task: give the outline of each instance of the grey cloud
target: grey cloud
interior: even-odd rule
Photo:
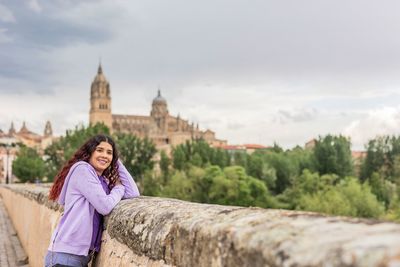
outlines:
[[[304,122],[313,120],[318,116],[318,112],[316,109],[310,108],[301,108],[303,109],[287,110],[279,110],[277,115],[275,116],[274,121],[279,123],[284,124],[292,122]]]
[[[238,130],[243,129],[246,125],[242,123],[235,122],[231,122],[227,124],[227,129],[230,130]]]
[[[9,43],[13,41],[12,37],[10,37],[7,33],[7,29],[4,29],[0,28],[0,44]]]
[[[38,1],[39,0],[28,0],[27,3],[28,7],[34,11],[38,13],[40,13],[42,10],[42,8]]]
[[[11,10],[6,6],[0,3],[0,21],[12,23],[12,22],[16,22],[16,20]]]
[[[110,24],[110,16],[105,18],[97,17],[95,21],[91,12],[96,11],[96,6],[93,1],[92,6],[88,5],[81,8],[83,4],[88,3],[88,1],[82,1],[73,5],[69,4],[65,1],[41,1],[41,6],[35,5],[36,1],[32,1],[28,2],[29,8],[21,8],[18,1],[7,1],[8,5],[13,12],[19,23],[14,24],[9,27],[10,31],[15,35],[16,39],[23,48],[40,49],[69,46],[79,43],[97,44],[105,42],[113,38],[113,33],[112,24]],[[82,12],[81,17],[76,17],[72,16],[73,12]],[[103,12],[109,12],[115,17],[117,15],[114,10],[110,9]],[[32,8],[36,11],[32,13]],[[37,12],[40,8],[41,12]]]

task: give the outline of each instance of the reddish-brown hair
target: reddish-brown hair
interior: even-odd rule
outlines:
[[[49,197],[50,200],[56,201],[60,194],[65,181],[65,179],[72,165],[79,161],[84,161],[88,162],[92,154],[95,150],[98,145],[102,142],[107,142],[112,146],[113,152],[113,156],[112,161],[109,167],[104,171],[102,175],[109,181],[109,188],[112,189],[119,178],[118,167],[117,160],[118,162],[118,152],[115,143],[112,138],[106,135],[101,134],[93,137],[88,140],[77,150],[73,156],[62,168],[60,172],[56,175],[54,183],[50,190]]]

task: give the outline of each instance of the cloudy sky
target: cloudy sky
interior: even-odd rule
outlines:
[[[55,134],[62,134],[76,125],[88,123],[90,85],[96,73],[100,57],[104,72],[111,85],[113,113],[147,115],[158,87],[168,102],[170,113],[200,124],[201,129],[209,128],[217,132],[217,137],[228,140],[230,144],[253,143],[272,145],[274,141],[287,148],[303,144],[312,138],[330,133],[350,136],[355,149],[363,149],[366,142],[377,135],[400,133],[400,1],[342,0],[329,1],[313,0],[287,0],[281,1],[259,0],[204,0],[200,1],[170,0],[123,1],[117,0],[0,0],[0,129],[7,131],[12,120],[18,130],[24,120],[32,131],[42,133],[46,120],[51,120]]]

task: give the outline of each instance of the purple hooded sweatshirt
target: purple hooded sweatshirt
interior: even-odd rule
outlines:
[[[134,198],[140,195],[137,187],[132,177],[121,162],[118,160],[118,167],[119,175],[122,185],[117,185],[110,191],[105,180],[102,176],[98,176],[94,168],[88,162],[80,161],[73,165],[67,175],[62,189],[58,199],[58,203],[64,206],[64,212],[58,225],[52,235],[48,251],[68,253],[78,255],[88,255],[89,250],[99,251],[101,243],[102,221],[102,215],[108,215],[121,199]]]

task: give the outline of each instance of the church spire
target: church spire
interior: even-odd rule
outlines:
[[[98,74],[102,74],[103,73],[102,69],[101,60],[99,63],[98,70]]]
[[[20,133],[26,133],[30,131],[27,129],[25,121],[23,121],[23,124],[19,132]]]
[[[47,121],[45,127],[44,132],[44,136],[52,136],[53,133],[52,128],[50,121]]]
[[[14,128],[14,124],[15,123],[11,122],[11,126],[9,130],[9,135],[12,135],[16,133],[15,126]]]

